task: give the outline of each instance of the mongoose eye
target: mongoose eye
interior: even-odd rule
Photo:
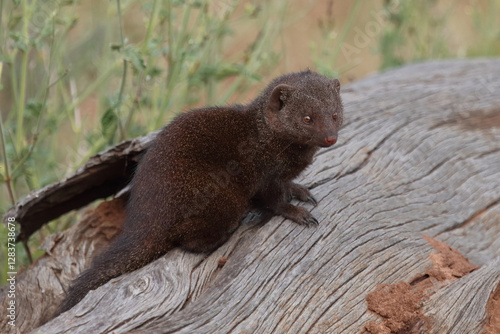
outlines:
[[[335,113],[334,115],[333,113],[333,117],[332,115],[333,119],[337,119],[337,113]]]
[[[309,116],[304,116],[303,119],[304,122],[308,124],[312,122],[312,118]]]

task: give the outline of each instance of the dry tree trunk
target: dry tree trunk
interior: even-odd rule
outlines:
[[[346,122],[336,146],[321,151],[300,181],[308,185],[320,204],[311,210],[321,223],[317,228],[306,228],[277,216],[264,225],[252,222],[243,224],[229,241],[207,257],[175,250],[140,270],[117,278],[92,292],[76,307],[44,325],[62,299],[70,281],[89,264],[90,260],[118,231],[124,215],[122,198],[105,202],[85,216],[79,224],[50,238],[44,248],[48,253],[17,278],[18,332],[52,333],[412,333],[500,333],[500,60],[433,62],[413,65],[374,76],[342,88]],[[0,333],[10,329],[2,317],[0,321]],[[0,299],[7,299],[4,286]]]

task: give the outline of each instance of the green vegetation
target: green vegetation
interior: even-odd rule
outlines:
[[[333,14],[333,1],[329,3],[326,19],[319,21],[319,29],[321,33],[321,39],[317,41],[310,41],[310,47],[314,55],[313,62],[318,72],[327,76],[336,77],[356,65],[348,64],[344,66],[339,66],[338,63],[339,57],[342,51],[342,47],[346,40],[348,34],[353,27],[358,16],[360,8],[363,2],[362,0],[355,0],[347,18],[345,25],[338,29],[335,29],[336,22],[332,16]],[[338,41],[336,40],[338,34]]]
[[[317,37],[302,47],[303,52],[309,52],[310,66],[325,75],[339,75],[358,65],[353,63],[341,64],[342,45],[349,42],[352,30],[364,26],[358,19],[366,3],[359,0],[352,2],[345,21],[340,26],[334,18],[337,2],[330,2],[326,18],[304,21],[310,10],[322,2],[313,2],[305,11],[300,2],[286,1],[196,0],[147,1],[9,0],[0,0],[0,200],[0,213],[5,212],[9,206],[30,192],[57,181],[72,173],[92,155],[123,140],[145,134],[163,126],[177,113],[196,106],[246,100],[246,93],[258,83],[269,80],[280,60],[293,58],[294,54],[283,47],[283,38],[289,26],[319,23]],[[386,0],[383,8],[373,8],[385,13],[386,23],[374,41],[382,68],[396,66],[415,60],[463,56],[492,56],[500,54],[500,25],[498,21],[500,0],[474,1],[466,8],[476,37],[473,43],[457,47],[449,44],[446,28],[455,9],[443,7],[441,1]],[[73,212],[43,228],[31,238],[29,245],[35,259],[44,252],[37,249],[46,236],[69,227],[77,218]],[[5,268],[6,232],[0,227],[0,267]],[[17,245],[18,265],[25,266],[29,263],[24,247]],[[5,281],[5,270],[0,270],[0,280]]]
[[[473,19],[473,28],[477,34],[481,36],[467,49],[467,57],[482,57],[489,56],[491,57],[500,55],[500,25],[499,21],[500,11],[500,0],[493,0],[483,1],[473,0],[473,6],[469,9]],[[481,8],[480,3],[484,4]]]
[[[380,51],[382,55],[383,62],[381,66],[383,68],[399,66],[410,61],[416,61],[426,59],[450,57],[446,42],[446,37],[444,31],[449,12],[446,15],[440,14],[436,8],[437,0],[407,1],[398,1],[388,0],[385,4],[385,9],[388,14],[390,25],[386,30],[383,35],[380,42]]]
[[[472,42],[464,43],[449,41],[453,38],[452,30],[449,26],[451,18],[459,10],[456,3],[448,3],[443,1],[433,0],[412,1],[408,0],[385,0],[384,7],[389,23],[381,37],[379,50],[382,60],[381,69],[403,65],[409,62],[420,61],[428,59],[487,56],[498,56],[500,52],[500,24],[498,20],[500,13],[500,0],[480,1],[474,0],[464,7],[465,16],[470,16],[472,23],[470,27],[473,36],[477,37]],[[467,27],[468,22],[460,23],[461,27]]]

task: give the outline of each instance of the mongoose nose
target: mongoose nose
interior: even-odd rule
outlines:
[[[336,137],[326,137],[325,139],[325,143],[329,146],[330,146],[336,143],[337,139]]]

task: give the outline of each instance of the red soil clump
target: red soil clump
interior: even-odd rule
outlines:
[[[424,238],[437,252],[432,252],[429,256],[433,264],[432,268],[412,279],[409,283],[403,282],[398,282],[394,284],[381,284],[377,286],[376,290],[367,295],[368,310],[381,318],[382,322],[369,321],[361,332],[367,334],[413,334],[429,332],[431,320],[422,313],[423,300],[435,291],[431,291],[435,286],[434,282],[452,281],[464,276],[478,268],[470,263],[462,254],[448,245],[424,234]],[[496,292],[496,301],[492,302],[490,308],[493,312],[491,317],[494,330],[486,334],[500,333],[498,330],[500,322],[500,287]],[[490,299],[495,300],[495,296]]]

